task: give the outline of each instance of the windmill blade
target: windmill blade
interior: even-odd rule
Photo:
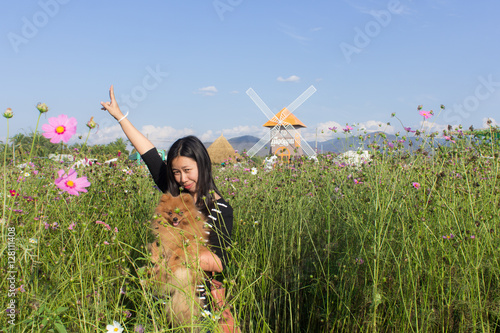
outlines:
[[[248,150],[247,155],[251,157],[252,157],[259,151],[267,144],[277,135],[279,134],[279,125],[277,125],[274,127],[261,138],[253,147]]]
[[[315,156],[316,156],[316,153],[314,149],[312,149],[305,139],[301,136],[300,132],[297,131],[292,125],[288,124],[284,125],[283,126],[290,136],[294,138],[299,135],[301,141],[300,142],[300,148],[301,146],[303,152],[310,157]]]
[[[305,91],[296,99],[286,108],[289,112],[289,114],[293,113],[297,108],[307,100],[310,96],[316,92],[316,88],[312,85]]]
[[[246,92],[246,93],[253,101],[266,116],[268,120],[272,120],[274,117],[276,122],[278,122],[277,116],[276,118],[274,114],[269,108],[256,93],[252,88],[249,88]]]

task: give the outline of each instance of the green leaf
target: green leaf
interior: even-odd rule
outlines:
[[[56,322],[55,324],[54,322],[54,325],[56,329],[59,333],[67,333],[67,330],[66,330],[64,325],[61,323],[60,322]]]
[[[58,307],[60,308],[56,309],[55,314],[58,315],[68,310],[68,307]]]

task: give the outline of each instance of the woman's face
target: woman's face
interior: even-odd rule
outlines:
[[[198,169],[196,161],[191,158],[182,156],[178,156],[172,160],[172,169],[176,182],[186,190],[192,194],[196,194],[196,189],[198,177]]]

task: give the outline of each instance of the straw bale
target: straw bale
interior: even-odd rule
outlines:
[[[241,156],[237,153],[235,153],[235,150],[223,135],[222,135],[214,141],[207,150],[211,159],[212,163],[218,164],[229,161],[235,162],[236,158],[238,158]]]

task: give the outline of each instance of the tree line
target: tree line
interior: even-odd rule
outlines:
[[[119,138],[114,141],[107,144],[101,144],[89,146],[84,143],[75,143],[71,145],[51,143],[49,139],[38,133],[36,135],[32,133],[28,135],[19,133],[9,138],[8,143],[0,141],[0,153],[2,157],[6,154],[7,159],[15,159],[20,161],[29,155],[32,148],[33,147],[32,157],[47,157],[51,154],[72,154],[77,152],[81,153],[85,153],[85,157],[90,157],[94,158],[103,157],[116,156],[119,152],[128,155],[127,145],[128,141],[124,140],[123,138]],[[33,144],[33,139],[35,139],[35,143]]]

